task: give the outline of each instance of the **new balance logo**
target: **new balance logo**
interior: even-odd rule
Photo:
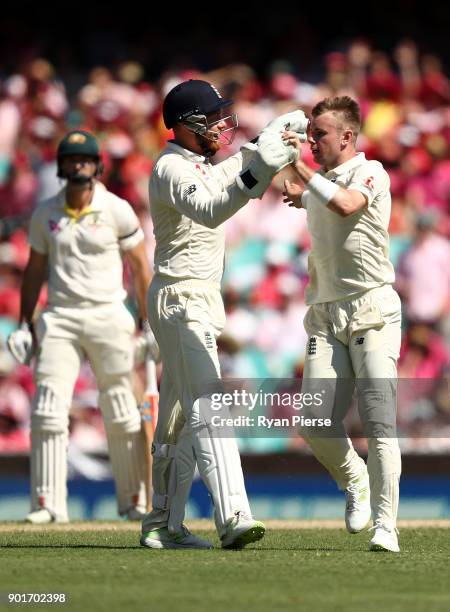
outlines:
[[[309,341],[307,347],[308,356],[309,355],[315,355],[317,351],[317,337],[313,336],[309,339]]]
[[[188,197],[196,191],[197,187],[195,184],[192,184],[184,190],[183,195],[184,198]]]
[[[363,337],[359,337],[355,339],[355,345],[362,345],[364,343],[364,339],[366,338]]]

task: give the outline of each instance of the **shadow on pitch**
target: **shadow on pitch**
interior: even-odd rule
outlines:
[[[136,548],[140,550],[141,546],[117,545],[80,544],[14,544],[11,543],[7,544],[0,544],[0,549],[94,549],[117,550],[123,550]]]

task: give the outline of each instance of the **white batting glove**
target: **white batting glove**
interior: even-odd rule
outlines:
[[[258,140],[258,145],[261,141],[261,138],[266,134],[280,134],[285,131],[289,131],[296,132],[301,142],[306,142],[307,138],[307,129],[310,122],[304,112],[300,110],[296,110],[282,115],[271,121],[262,131]]]
[[[136,366],[142,363],[149,357],[157,363],[161,360],[159,346],[149,324],[148,320],[142,320],[142,329],[141,333],[136,340],[134,352],[134,362]]]
[[[9,350],[13,356],[20,364],[29,365],[34,353],[34,343],[32,334],[27,323],[22,323],[20,328],[11,333],[7,339],[7,345]]]
[[[254,157],[247,167],[240,173],[236,179],[237,186],[247,195],[251,198],[257,198],[261,197],[269,186],[274,176],[284,167],[298,159],[298,150],[281,140],[281,135],[278,133],[266,133],[261,136],[259,140],[258,149]]]

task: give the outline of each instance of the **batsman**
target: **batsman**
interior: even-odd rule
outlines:
[[[140,415],[132,388],[134,318],[123,303],[127,293],[123,286],[123,256],[127,259],[133,272],[140,317],[147,319],[146,297],[150,276],[142,229],[130,205],[106,190],[98,178],[103,170],[98,142],[92,134],[82,129],[67,133],[60,143],[57,152],[58,176],[68,182],[57,195],[39,204],[32,215],[29,232],[30,252],[21,290],[21,327],[9,337],[8,344],[13,355],[23,363],[29,363],[34,352],[36,356],[34,373],[36,392],[33,402],[31,424],[31,511],[25,520],[33,523],[68,522],[66,478],[69,412],[73,390],[82,361],[88,359],[95,375],[99,391],[99,402],[104,422],[116,488],[119,514],[134,520],[140,519],[146,511],[144,477],[145,457]],[[42,285],[48,278],[48,304],[39,317],[34,331],[33,316]]]
[[[296,111],[275,119],[260,135],[257,145],[249,144],[236,154],[215,165],[210,162],[223,145],[231,142],[237,127],[237,118],[230,110],[231,100],[224,99],[216,88],[203,80],[190,80],[177,85],[167,95],[163,104],[163,116],[166,127],[174,130],[174,139],[170,141],[156,162],[150,181],[150,203],[156,241],[154,276],[149,290],[148,303],[149,319],[160,348],[163,367],[160,395],[159,418],[155,434],[153,461],[153,510],[143,520],[141,544],[151,548],[211,548],[211,544],[191,534],[183,524],[184,513],[196,463],[213,502],[216,527],[223,548],[239,548],[264,536],[265,526],[253,518],[248,501],[236,440],[217,431],[201,408],[202,392],[209,383],[220,385],[220,370],[216,340],[226,322],[220,288],[223,270],[225,236],[223,223],[252,199],[261,197],[277,172],[297,158],[296,148],[282,142],[281,135],[286,126],[296,132],[305,132],[308,123],[302,111]]]

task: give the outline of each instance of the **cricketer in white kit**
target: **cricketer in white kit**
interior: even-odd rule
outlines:
[[[334,418],[334,428],[329,435],[305,428],[300,431],[316,456],[346,493],[346,527],[353,534],[366,527],[373,512],[374,534],[369,547],[373,550],[399,551],[396,528],[401,460],[396,431],[396,401],[397,363],[401,339],[401,301],[393,288],[394,270],[389,258],[388,228],[391,206],[389,176],[378,161],[368,161],[355,147],[361,123],[359,107],[351,98],[345,96],[323,100],[313,108],[308,140],[315,160],[322,168],[316,173],[300,160],[294,165],[300,184],[285,182],[285,203],[306,209],[312,245],[308,263],[309,281],[306,291],[306,302],[310,306],[303,322],[308,335],[302,391],[321,388],[329,391],[324,410]],[[358,409],[368,443],[368,467],[355,451],[341,421],[348,410],[355,385],[358,397]],[[296,135],[286,134],[282,137],[301,148]]]
[[[154,440],[153,485],[153,510],[143,519],[141,544],[151,548],[211,548],[211,544],[191,534],[182,523],[196,463],[213,502],[216,526],[223,548],[240,548],[263,537],[265,529],[263,524],[253,519],[247,497],[237,444],[234,438],[224,437],[202,410],[200,401],[209,383],[220,383],[220,371],[216,340],[224,325],[225,316],[220,287],[223,270],[225,237],[223,223],[254,197],[261,197],[278,171],[296,158],[296,149],[281,142],[281,134],[285,125],[297,133],[306,130],[307,120],[300,110],[275,120],[260,136],[258,147],[250,145],[221,163],[212,166],[210,159],[220,149],[222,142],[230,142],[237,125],[236,116],[226,111],[233,102],[223,99],[218,91],[206,81],[190,80],[175,87],[165,98],[163,112],[166,127],[174,129],[175,139],[169,142],[156,163],[150,181],[150,203],[156,241],[154,276],[148,294],[149,319],[160,348],[163,366],[158,422]]]
[[[117,496],[119,514],[135,520],[141,519],[145,512],[144,453],[140,415],[132,389],[134,319],[124,304],[123,270],[122,255],[129,261],[134,276],[140,316],[146,319],[146,294],[150,280],[143,233],[136,215],[128,203],[109,192],[96,178],[101,172],[100,152],[96,139],[88,132],[76,130],[67,134],[58,147],[58,176],[67,179],[67,185],[54,197],[38,205],[32,216],[29,230],[30,256],[24,276],[21,294],[21,328],[12,334],[9,340],[10,350],[23,362],[29,363],[33,344],[37,343],[35,370],[36,393],[33,402],[31,424],[31,511],[26,520],[35,523],[68,522],[67,499],[67,456],[69,412],[73,390],[82,361],[87,358],[95,375],[99,391],[99,404],[104,421]],[[48,275],[48,305],[38,317],[34,339],[32,335],[32,320],[41,287]]]

